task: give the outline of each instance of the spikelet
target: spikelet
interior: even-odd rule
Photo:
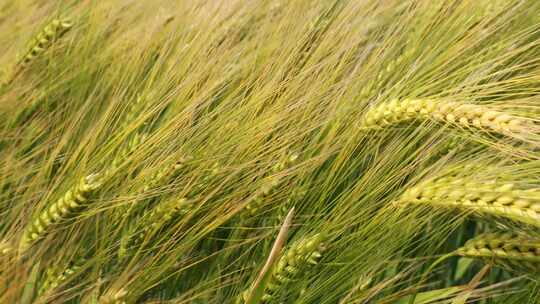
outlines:
[[[362,128],[375,129],[385,128],[402,122],[406,122],[416,120],[434,120],[439,122],[453,124],[464,128],[473,129],[483,129],[502,134],[526,134],[529,130],[526,123],[526,119],[508,114],[504,112],[492,110],[486,106],[470,104],[458,102],[450,102],[441,100],[423,99],[405,99],[401,101],[396,99],[386,103],[384,103],[373,108],[366,113],[359,123]]]
[[[315,234],[313,236],[300,240],[295,243],[287,250],[284,253],[273,270],[269,281],[262,298],[263,303],[270,303],[279,302],[281,296],[287,292],[287,288],[286,285],[301,278],[305,271],[308,270],[311,265],[316,265],[321,257],[324,250],[323,239],[322,234]]]
[[[512,269],[520,268],[532,271],[540,271],[540,239],[536,239],[526,236],[513,233],[486,233],[478,236],[471,240],[467,241],[465,245],[457,250],[457,254],[466,257],[481,258],[487,260],[491,260]]]
[[[28,51],[18,59],[16,66],[12,68],[12,70],[4,81],[3,85],[6,85],[12,82],[17,75],[37,57],[44,53],[48,49],[49,49],[54,42],[60,38],[72,28],[73,24],[69,18],[63,18],[59,19],[53,19],[31,42]]]
[[[58,269],[50,268],[46,271],[47,275],[46,279],[42,284],[38,292],[41,295],[54,290],[61,284],[72,276],[77,274],[77,271],[81,269],[85,263],[86,259],[82,258],[78,258],[69,264],[65,269],[58,271]]]
[[[480,182],[469,178],[460,178],[453,176],[426,181],[409,189],[400,197],[396,203],[398,205],[409,204],[425,204],[437,206],[454,207],[508,218],[535,226],[540,227],[540,194],[539,189],[531,189],[525,190],[517,189],[513,183],[505,183],[493,181]]]
[[[139,247],[146,239],[152,236],[162,227],[173,220],[175,218],[187,214],[190,210],[191,202],[184,198],[179,199],[173,199],[162,202],[153,208],[146,218],[142,219],[137,225],[132,227],[122,238],[118,255],[121,259],[127,256],[130,249]]]
[[[85,177],[74,187],[66,192],[64,196],[51,205],[37,216],[26,228],[23,234],[20,245],[23,252],[34,243],[45,236],[50,231],[53,226],[71,218],[77,212],[85,208],[88,203],[91,196],[102,184],[102,179],[100,174],[93,174]]]

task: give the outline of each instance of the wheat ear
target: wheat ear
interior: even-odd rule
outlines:
[[[282,255],[273,271],[262,298],[264,303],[272,303],[279,302],[280,296],[287,292],[287,284],[291,283],[299,279],[312,265],[316,265],[321,257],[324,250],[323,239],[322,234],[317,234],[300,240],[296,242]]]
[[[54,42],[60,38],[72,28],[73,24],[69,18],[63,18],[59,19],[54,19],[48,24],[44,28],[30,43],[29,50],[24,55],[20,57],[12,72],[4,82],[4,85],[11,83],[19,73],[37,57],[44,53],[48,49],[51,47]]]
[[[486,233],[478,236],[471,240],[467,241],[465,245],[457,250],[457,254],[466,257],[481,258],[487,260],[491,260],[512,268],[517,267],[536,271],[540,270],[540,239],[536,239],[526,236],[513,233]]]
[[[24,251],[34,243],[45,236],[52,229],[54,225],[58,224],[70,218],[79,211],[86,207],[92,194],[101,187],[102,183],[101,175],[93,174],[85,177],[74,187],[66,192],[63,196],[38,215],[25,229],[21,241],[21,250]]]
[[[486,106],[465,103],[440,100],[426,99],[410,99],[398,100],[396,99],[369,109],[359,123],[362,128],[375,129],[379,129],[391,126],[403,122],[418,120],[432,120],[457,125],[465,128],[478,129],[486,129],[497,133],[506,134],[525,134],[529,132],[526,119],[521,117],[514,116],[504,112],[493,110]]]
[[[397,201],[397,205],[410,204],[423,204],[448,207],[455,207],[503,217],[540,227],[540,194],[537,189],[531,189],[527,190],[515,189],[514,183],[502,183],[493,181],[489,182],[480,182],[469,179],[450,177],[431,181],[427,181],[408,189]]]
[[[38,56],[44,52],[52,45],[54,41],[60,38],[71,29],[73,25],[72,21],[68,18],[61,19],[55,19],[50,22],[34,39],[31,44],[30,50],[27,53],[22,59],[21,62],[22,65],[26,65],[31,62],[34,58]]]

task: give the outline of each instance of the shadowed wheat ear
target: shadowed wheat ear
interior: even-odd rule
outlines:
[[[164,166],[157,171],[144,181],[144,185],[140,188],[136,190],[136,196],[142,195],[147,192],[153,189],[169,184],[182,170],[186,168],[188,162],[191,158],[189,157],[182,158],[171,165]],[[145,207],[146,203],[150,202],[153,198],[153,197],[140,200],[136,199],[127,207],[119,208],[120,215],[123,220],[128,219],[133,213],[137,213],[141,208]]]
[[[72,28],[73,24],[70,18],[57,18],[59,19],[54,19],[48,24],[44,28],[30,43],[28,51],[18,59],[18,61],[11,75],[5,80],[5,84],[9,84],[22,70],[53,45],[55,41],[60,38]]]
[[[408,189],[395,203],[395,205],[416,204],[421,204],[470,210],[480,213],[490,214],[503,217],[540,227],[540,189],[526,189],[528,190],[517,189],[513,183],[505,183],[493,181],[476,181],[470,178],[446,177],[433,180],[426,181]]]
[[[511,269],[518,268],[534,271],[540,271],[540,239],[536,239],[526,236],[513,233],[484,233],[466,242],[464,246],[460,248],[456,251],[458,255],[466,257],[479,258],[496,262]]]
[[[78,258],[71,262],[65,269],[59,269],[55,267],[50,268],[46,270],[46,279],[41,285],[38,292],[39,295],[42,295],[52,291],[58,287],[61,284],[71,277],[77,274],[77,273],[83,266],[86,260],[85,258]]]
[[[125,234],[121,241],[120,247],[118,255],[121,259],[127,256],[130,249],[138,248],[145,240],[153,235],[162,227],[175,218],[189,213],[192,205],[189,200],[185,198],[173,199],[162,202],[153,208],[146,218],[144,218]]]
[[[102,183],[101,175],[97,174],[93,174],[85,177],[75,186],[64,194],[65,195],[52,204],[45,210],[40,213],[24,230],[20,245],[20,248],[23,252],[27,249],[34,243],[49,233],[53,226],[67,220],[86,207],[92,194],[101,187]]]
[[[398,100],[396,99],[369,109],[359,123],[362,128],[373,129],[380,129],[401,123],[417,120],[434,120],[439,122],[448,123],[470,129],[483,129],[502,134],[526,134],[531,132],[530,123],[526,118],[514,116],[507,113],[490,109],[488,106],[440,100],[424,99],[410,99]]]
[[[261,208],[267,203],[268,199],[277,189],[283,182],[283,178],[274,176],[267,176],[264,181],[263,185],[257,194],[255,198],[251,199],[253,200],[247,204],[244,210],[246,210],[240,214],[244,218],[251,218],[259,213]],[[270,170],[270,174],[274,174],[291,167],[298,161],[299,157],[297,154],[291,153],[283,160],[276,163]]]

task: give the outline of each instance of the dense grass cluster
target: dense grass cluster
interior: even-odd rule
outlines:
[[[0,211],[0,303],[240,303],[399,303],[540,303],[540,2],[532,0],[323,0],[74,1],[9,0],[0,2]]]

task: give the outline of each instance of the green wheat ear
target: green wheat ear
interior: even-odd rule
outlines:
[[[275,192],[276,192],[283,182],[282,178],[270,176],[267,176],[264,181],[264,183],[260,189],[256,197],[250,202],[245,206],[245,211],[240,214],[244,220],[256,216],[268,201],[268,198]],[[270,171],[271,174],[274,174],[289,168],[295,164],[299,159],[299,155],[292,153],[282,160],[273,165]]]
[[[189,200],[185,198],[173,199],[164,201],[155,206],[150,212],[146,218],[144,218],[130,229],[127,232],[121,240],[118,256],[122,259],[129,255],[129,251],[140,247],[146,239],[151,237],[161,228],[169,223],[174,219],[180,216],[188,214],[190,212],[192,204]]]
[[[466,257],[480,258],[488,261],[492,261],[512,269],[518,268],[536,272],[540,271],[540,239],[537,239],[514,233],[484,233],[470,240],[462,247],[457,250],[457,254]]]
[[[72,28],[73,24],[71,20],[67,18],[62,19],[55,19],[44,28],[34,39],[31,44],[30,50],[27,53],[22,59],[21,62],[22,65],[26,65],[33,61],[35,57],[39,56],[47,50],[54,42],[56,40],[60,38]]]
[[[69,219],[82,210],[87,206],[91,197],[103,184],[102,176],[98,174],[93,174],[85,177],[75,186],[64,194],[65,195],[52,204],[35,218],[32,221],[24,230],[19,249],[23,252],[40,239],[49,233],[54,226],[62,223]]]
[[[38,294],[41,295],[52,291],[65,281],[71,277],[78,274],[77,272],[81,269],[86,261],[86,258],[78,258],[71,262],[65,269],[59,269],[55,267],[50,268],[46,270],[46,278],[39,289]]]
[[[4,82],[5,85],[11,83],[18,74],[38,57],[48,50],[52,45],[74,26],[70,18],[58,18],[52,20],[49,24],[48,23],[39,34],[31,40],[28,51],[18,59],[16,64]]]
[[[317,234],[300,240],[290,246],[282,255],[272,272],[268,283],[264,291],[262,298],[262,303],[280,303],[280,297],[286,295],[288,291],[287,285],[299,280],[313,265],[317,265],[325,249],[323,242],[323,238],[322,234]],[[237,303],[243,303],[248,292],[244,292],[237,300]]]

